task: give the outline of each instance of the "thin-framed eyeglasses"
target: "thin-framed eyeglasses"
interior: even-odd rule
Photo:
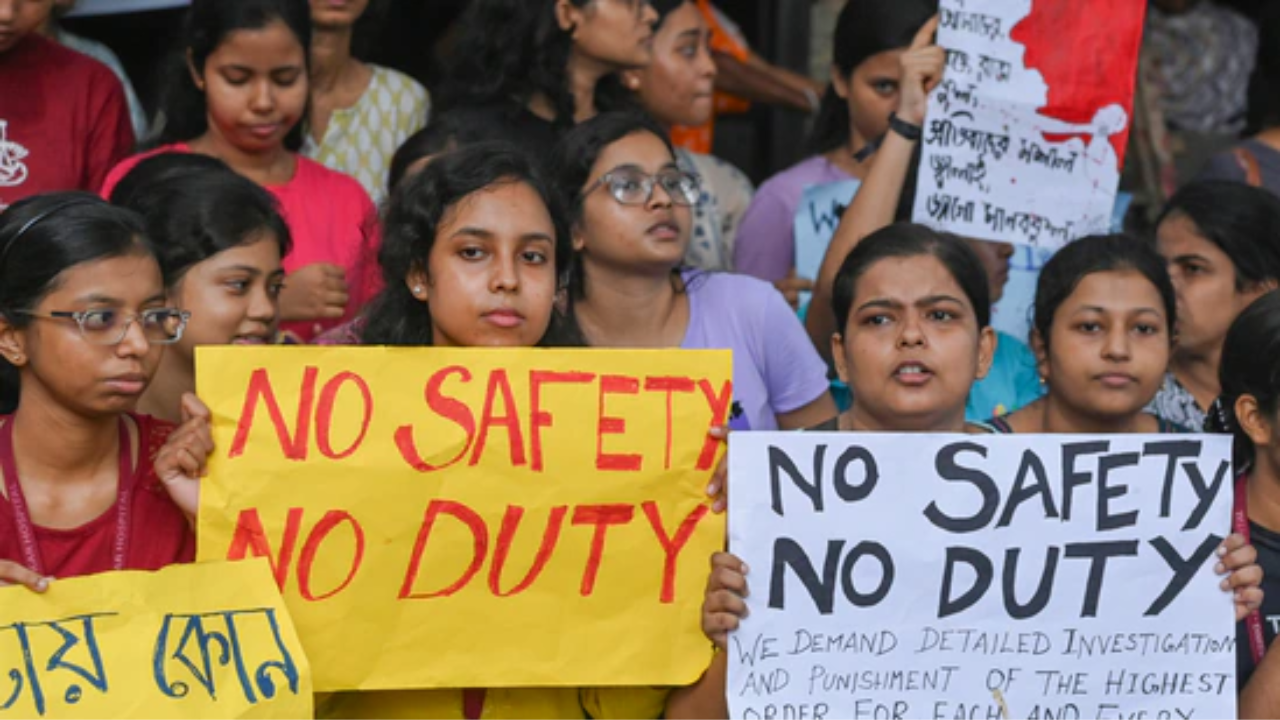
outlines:
[[[701,189],[701,178],[693,173],[673,168],[664,169],[654,175],[650,175],[636,168],[621,167],[607,172],[583,191],[582,196],[585,197],[601,186],[605,186],[618,203],[625,205],[646,205],[652,198],[654,188],[660,184],[673,203],[684,206],[693,206],[699,201]]]
[[[72,320],[77,324],[84,339],[91,344],[102,346],[115,346],[122,342],[134,322],[138,322],[147,341],[152,344],[164,345],[176,343],[182,338],[191,313],[174,308],[154,308],[130,315],[111,309],[104,309],[74,312],[66,311],[55,311],[44,315],[24,310],[18,314],[37,319],[60,320]]]

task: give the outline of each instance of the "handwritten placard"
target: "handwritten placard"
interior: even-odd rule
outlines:
[[[749,614],[730,639],[728,694],[733,718],[996,718],[1235,717],[1235,627],[1231,595],[1218,588],[1215,551],[1229,530],[1231,487],[1230,437],[951,436],[751,433],[731,438],[730,549],[750,566]]]
[[[41,595],[20,587],[0,588],[0,672],[8,677],[0,686],[0,718],[89,718],[112,717],[151,718],[312,718],[312,690],[309,666],[266,561],[173,566],[156,573],[124,572],[57,580]]]
[[[799,277],[815,280],[818,276],[827,249],[846,210],[856,195],[861,183],[855,179],[809,186],[805,189],[794,220],[794,234],[796,246],[796,272]]]
[[[968,237],[1055,248],[1084,235],[1108,231],[1129,130],[1138,51],[1146,3],[1142,0],[1110,0],[1102,13],[1090,13],[1081,3],[1022,0],[941,0],[938,43],[948,51],[944,79],[930,97],[914,220]]]
[[[268,348],[198,351],[200,393],[214,413],[215,455],[201,496],[199,556],[205,558],[269,557],[322,690],[434,687],[491,687],[689,684],[700,675],[710,656],[698,622],[709,557],[724,538],[723,516],[712,515],[705,489],[723,447],[707,431],[725,422],[733,400],[729,352],[500,349]]]

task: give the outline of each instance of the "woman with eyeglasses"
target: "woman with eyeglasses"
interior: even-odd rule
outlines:
[[[181,339],[189,314],[167,306],[161,273],[137,215],[80,192],[39,195],[19,202],[0,216],[0,367],[18,378],[20,399],[16,413],[0,418],[0,584],[21,584],[43,592],[50,580],[114,570],[150,570],[193,560],[195,545],[189,519],[194,511],[195,482],[173,472],[182,458],[208,447],[202,421],[178,427],[133,412],[159,364],[163,347]],[[161,477],[175,477],[172,486],[160,481]]]
[[[679,168],[670,143],[662,129],[644,116],[608,112],[573,128],[555,150],[555,181],[569,203],[574,258],[571,264],[567,312],[572,330],[591,346],[629,348],[733,349],[734,404],[728,427],[737,430],[797,429],[814,426],[838,414],[828,391],[826,368],[785,299],[768,283],[740,276],[681,269],[690,238],[693,205],[699,197],[699,177]]]

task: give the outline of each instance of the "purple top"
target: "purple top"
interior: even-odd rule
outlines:
[[[784,279],[795,265],[794,221],[805,189],[811,186],[853,179],[850,175],[820,154],[809,158],[770,178],[758,190],[753,201],[743,216],[735,243],[734,271],[772,282]]]
[[[777,415],[797,411],[828,393],[827,366],[821,359],[796,315],[778,291],[768,283],[738,275],[691,270],[684,273],[689,301],[690,321],[681,347],[685,349],[729,349],[733,351],[734,401],[729,425],[733,430],[778,430]]]

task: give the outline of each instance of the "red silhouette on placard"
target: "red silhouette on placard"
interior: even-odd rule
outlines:
[[[1030,14],[1010,31],[1010,38],[1026,47],[1024,63],[1027,68],[1039,71],[1048,87],[1047,104],[1038,110],[1041,115],[1069,123],[1089,125],[1099,110],[1110,105],[1120,105],[1131,118],[1143,24],[1147,5],[1147,0],[1032,0]],[[1109,137],[1122,164],[1129,133],[1127,129]],[[1083,138],[1086,145],[1092,140],[1090,135],[1083,133],[1078,135],[1044,135],[1048,142],[1063,142],[1074,137]]]

